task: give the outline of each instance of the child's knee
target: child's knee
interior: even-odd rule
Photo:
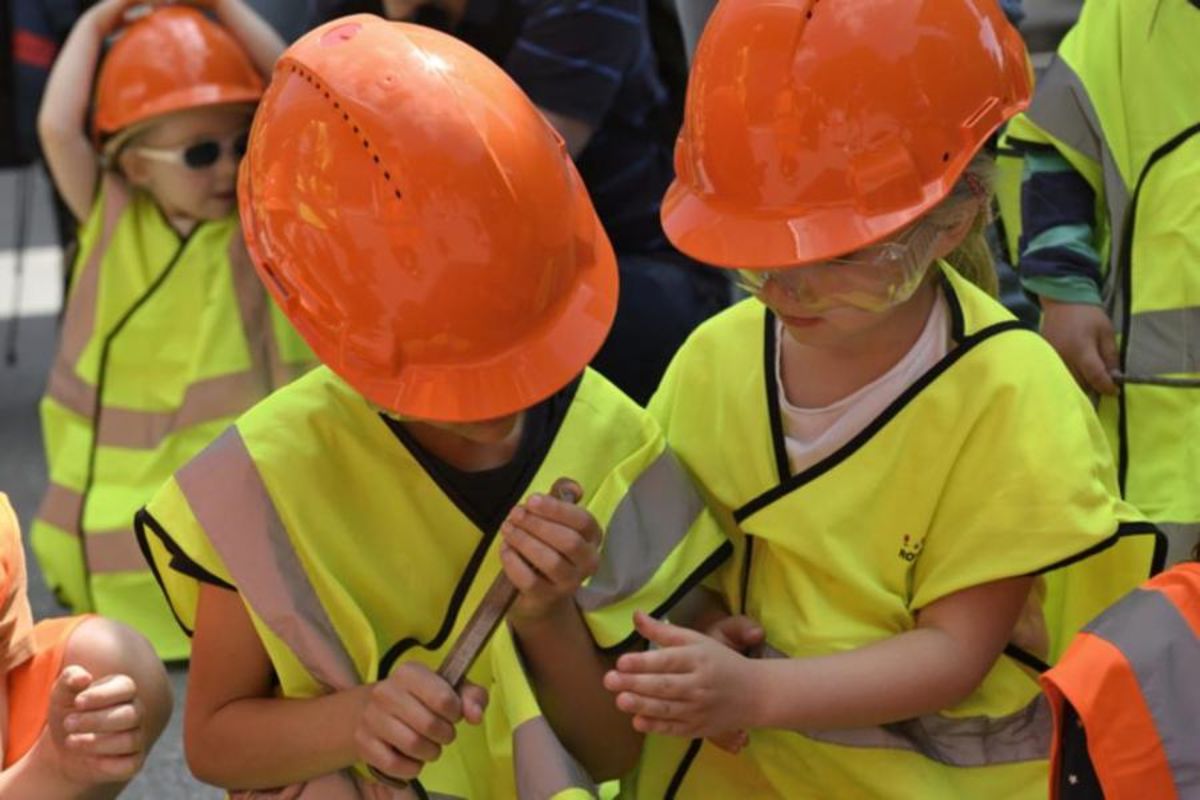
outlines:
[[[159,735],[169,719],[173,703],[171,690],[165,668],[150,644],[141,634],[124,624],[101,617],[91,617],[79,625],[68,639],[63,665],[79,664],[97,679],[114,674],[128,675],[136,684],[144,715],[146,732],[154,739]]]

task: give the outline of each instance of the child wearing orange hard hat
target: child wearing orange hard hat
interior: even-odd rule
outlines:
[[[139,516],[139,536],[181,625],[194,636],[184,741],[196,776],[237,791],[283,787],[298,797],[403,797],[402,779],[420,796],[487,798],[585,797],[632,766],[641,740],[600,684],[614,657],[641,642],[631,623],[634,608],[660,614],[729,553],[720,532],[696,530],[702,504],[649,415],[586,365],[609,332],[617,301],[616,259],[563,141],[501,68],[460,41],[426,28],[362,15],[331,22],[307,34],[282,56],[256,119],[240,178],[241,213],[251,256],[265,284],[325,365],[259,404],[172,478]],[[500,573],[518,589],[515,605],[460,687],[434,672]],[[551,485],[566,476],[582,487],[578,505],[550,495]]]
[[[702,261],[738,270],[752,297],[698,329],[677,355],[650,407],[709,500],[712,524],[729,534],[736,553],[671,626],[640,617],[637,628],[659,648],[622,656],[605,683],[647,738],[641,765],[626,785],[630,797],[959,798],[1044,798],[1050,718],[1036,674],[1056,657],[1071,632],[1149,573],[1160,534],[1121,499],[1095,414],[1052,351],[990,297],[996,282],[981,233],[990,206],[990,166],[981,148],[998,125],[1028,104],[1032,80],[1022,42],[993,0],[920,0],[880,3],[743,0],[719,4],[702,37],[690,79],[686,120],[676,150],[677,179],[663,202],[664,230],[679,248]]]
[[[41,408],[50,482],[32,531],[33,550],[58,598],[78,611],[95,611],[131,624],[149,637],[163,659],[187,658],[188,642],[176,628],[132,535],[132,515],[170,473],[202,448],[239,413],[304,369],[312,358],[255,280],[241,241],[235,203],[235,176],[263,79],[283,46],[276,35],[239,0],[209,2],[217,22],[195,7],[106,0],[82,15],[52,71],[38,120],[47,163],[59,192],[82,225],[61,338]],[[113,44],[101,58],[102,42],[111,32]]]
[[[90,615],[43,620],[34,625],[26,592],[24,558],[17,520],[5,494],[0,492],[0,723],[0,750],[3,754],[3,767],[0,771],[0,797],[52,799],[114,798],[143,765],[147,754],[166,725],[171,709],[171,692],[164,669],[146,640],[127,626]]]

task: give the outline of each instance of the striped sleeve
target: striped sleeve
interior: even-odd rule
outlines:
[[[1052,147],[1026,147],[1021,190],[1022,225],[1019,266],[1023,288],[1030,293],[1064,302],[1101,304],[1101,272],[1099,255],[1095,243],[1095,193],[1085,179]]]

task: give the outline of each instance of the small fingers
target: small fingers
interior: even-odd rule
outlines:
[[[616,698],[616,706],[623,712],[631,715],[651,717],[659,719],[672,720],[677,720],[685,715],[686,707],[684,703],[678,701],[643,695],[632,692],[620,692]]]
[[[478,724],[482,721],[484,712],[488,704],[489,697],[486,689],[464,680],[460,692],[461,703],[464,718],[471,724]]]
[[[681,700],[689,698],[693,694],[690,682],[684,675],[656,673],[647,674],[625,673],[618,670],[610,670],[604,675],[603,684],[609,691],[634,693],[644,696],[670,700]]]
[[[555,583],[561,584],[576,580],[577,574],[589,575],[593,573],[598,563],[598,554],[596,546],[585,538],[579,531],[555,522],[543,519],[518,507],[511,512],[501,529],[506,541],[521,553],[528,562]]]
[[[441,744],[418,731],[403,718],[388,714],[379,709],[369,709],[364,713],[363,721],[368,734],[403,756],[420,763],[424,763],[436,760],[441,754]],[[380,766],[386,772],[392,774],[390,770]]]
[[[359,753],[369,765],[389,776],[406,780],[410,780],[418,776],[423,766],[423,763],[401,754],[384,742],[371,735],[359,732],[356,737]]]
[[[139,754],[142,750],[142,736],[139,730],[114,733],[74,733],[67,736],[66,745],[70,750],[91,756],[126,756]]]
[[[664,649],[622,654],[618,659],[616,666],[620,673],[670,673],[681,674],[691,672],[694,667],[693,653],[686,647],[669,647]]]
[[[1093,390],[1102,394],[1111,395],[1117,393],[1117,387],[1099,352],[1090,350],[1084,353],[1081,358],[1078,367],[1085,384]]]
[[[74,705],[77,710],[82,711],[97,710],[133,701],[137,695],[137,686],[131,677],[121,674],[114,674],[95,680],[84,690],[76,696]]]
[[[118,705],[89,712],[75,712],[68,714],[64,720],[64,729],[69,733],[112,733],[132,730],[138,728],[142,720],[142,715],[139,704],[134,703],[125,703]]]

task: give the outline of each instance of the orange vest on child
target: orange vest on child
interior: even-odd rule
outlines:
[[[1108,609],[1078,635],[1055,667],[1040,678],[1053,709],[1056,732],[1060,731],[1065,701],[1073,705],[1086,732],[1088,753],[1106,800],[1182,800],[1200,796],[1200,563],[1182,564],[1150,580]],[[1051,800],[1057,800],[1062,741],[1056,734],[1052,749]]]

